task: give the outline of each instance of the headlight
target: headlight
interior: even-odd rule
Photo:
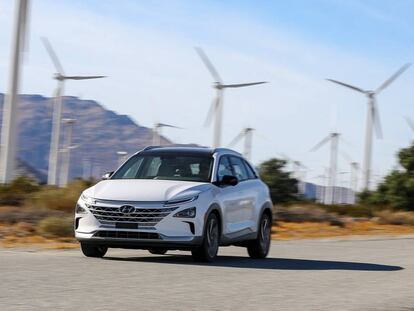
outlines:
[[[87,210],[83,207],[78,204],[76,204],[75,212],[78,214],[86,214],[87,212]]]
[[[173,206],[182,204],[186,204],[194,201],[198,199],[198,195],[195,196],[182,198],[181,198],[173,200],[168,201],[164,203],[164,206]]]
[[[176,214],[175,213],[173,217],[190,218],[194,218],[196,215],[196,208],[194,207],[190,208],[188,208],[178,212]]]
[[[93,198],[86,196],[83,192],[80,197],[81,201],[82,201],[88,205],[92,205],[96,203],[96,200]]]

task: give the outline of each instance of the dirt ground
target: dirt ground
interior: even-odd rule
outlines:
[[[272,240],[292,240],[307,239],[355,237],[360,236],[397,236],[414,234],[414,226],[396,225],[383,225],[370,221],[365,221],[361,222],[352,222],[343,227],[331,225],[326,223],[303,222],[305,223],[280,222],[272,228]],[[0,247],[5,248],[15,248],[24,247],[48,249],[71,249],[80,247],[73,237],[46,237],[38,235],[33,227],[26,223],[11,224],[0,224]]]

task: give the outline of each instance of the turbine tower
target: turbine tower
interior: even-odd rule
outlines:
[[[77,120],[73,119],[66,118],[62,120],[65,126],[66,131],[65,132],[64,139],[65,137],[65,143],[64,148],[60,151],[62,151],[62,162],[60,174],[60,187],[66,187],[68,183],[69,178],[70,160],[70,154],[71,150],[76,148],[79,146],[73,145],[72,144],[72,139],[73,127],[76,121]]]
[[[5,99],[3,110],[3,118],[1,136],[0,165],[0,182],[5,183],[11,182],[15,176],[15,165],[17,138],[17,125],[18,121],[17,117],[18,111],[18,97],[20,78],[22,57],[24,46],[26,39],[28,7],[28,0],[20,0],[16,2],[16,10],[14,32],[12,44],[10,72],[8,93]]]
[[[331,133],[325,138],[316,145],[310,150],[312,152],[317,150],[325,144],[330,141],[331,144],[330,149],[330,157],[329,178],[329,182],[327,191],[326,196],[326,204],[333,204],[335,201],[334,193],[336,184],[337,167],[338,153],[338,147],[340,134],[336,132]]]
[[[63,102],[64,82],[67,80],[83,80],[103,78],[106,76],[66,76],[59,60],[50,43],[46,38],[42,38],[43,43],[54,65],[57,72],[54,77],[57,81],[57,87],[55,93],[55,101],[53,109],[52,128],[50,150],[49,158],[48,177],[48,185],[57,185],[57,173],[59,149],[59,143],[61,124],[61,119]]]
[[[252,136],[254,129],[252,128],[249,127],[242,129],[242,131],[230,142],[229,147],[231,147],[235,145],[242,139],[244,140],[244,145],[243,154],[245,158],[249,161],[251,160],[252,148],[252,142],[253,134]]]
[[[207,68],[215,81],[213,86],[216,90],[216,97],[210,107],[206,120],[205,124],[210,124],[212,118],[214,117],[214,121],[213,142],[212,146],[215,148],[220,147],[221,143],[222,124],[223,114],[223,93],[225,89],[230,88],[237,88],[263,84],[268,82],[263,81],[259,82],[254,82],[238,84],[225,84],[214,67],[205,53],[201,48],[196,48],[196,50],[204,64]]]
[[[178,129],[182,129],[183,128],[172,125],[161,123],[155,123],[153,130],[153,143],[151,143],[155,146],[161,146],[162,144],[161,140],[162,134],[162,128],[166,127]]]
[[[125,161],[128,154],[128,152],[126,151],[117,151],[116,153],[118,157],[118,166],[120,167]]]
[[[370,90],[366,90],[335,80],[331,79],[327,79],[327,80],[340,85],[361,93],[368,97],[368,106],[366,126],[366,132],[364,153],[363,166],[363,177],[364,175],[363,184],[364,190],[369,190],[370,185],[371,173],[372,150],[373,144],[373,137],[374,127],[378,138],[382,138],[382,132],[377,104],[376,99],[377,95],[387,87],[395,80],[405,71],[406,71],[411,64],[405,64],[401,68],[374,91]]]

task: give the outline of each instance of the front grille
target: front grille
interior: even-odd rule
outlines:
[[[120,211],[120,206],[115,207],[105,206],[101,206],[93,205],[88,208],[96,218],[103,223],[114,222],[130,222],[137,223],[139,227],[152,227],[154,226],[178,207],[164,208],[139,208],[137,207],[133,213],[125,214]]]
[[[133,239],[160,239],[159,235],[157,233],[145,232],[122,231],[99,231],[94,234],[94,237],[111,238]]]

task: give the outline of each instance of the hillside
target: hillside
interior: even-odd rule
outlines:
[[[97,177],[106,171],[111,170],[117,165],[117,158],[116,151],[123,150],[132,153],[152,143],[152,130],[135,123],[129,116],[121,115],[106,109],[95,101],[66,96],[64,100],[64,109],[63,118],[73,118],[77,120],[73,130],[73,144],[80,146],[71,152],[70,178],[93,175]],[[44,173],[47,173],[51,131],[52,99],[38,95],[22,95],[20,100],[19,115],[18,157],[28,164]],[[0,94],[0,125],[2,118],[4,94]],[[169,141],[163,138],[163,143],[170,143]],[[63,130],[61,141],[63,141]]]

